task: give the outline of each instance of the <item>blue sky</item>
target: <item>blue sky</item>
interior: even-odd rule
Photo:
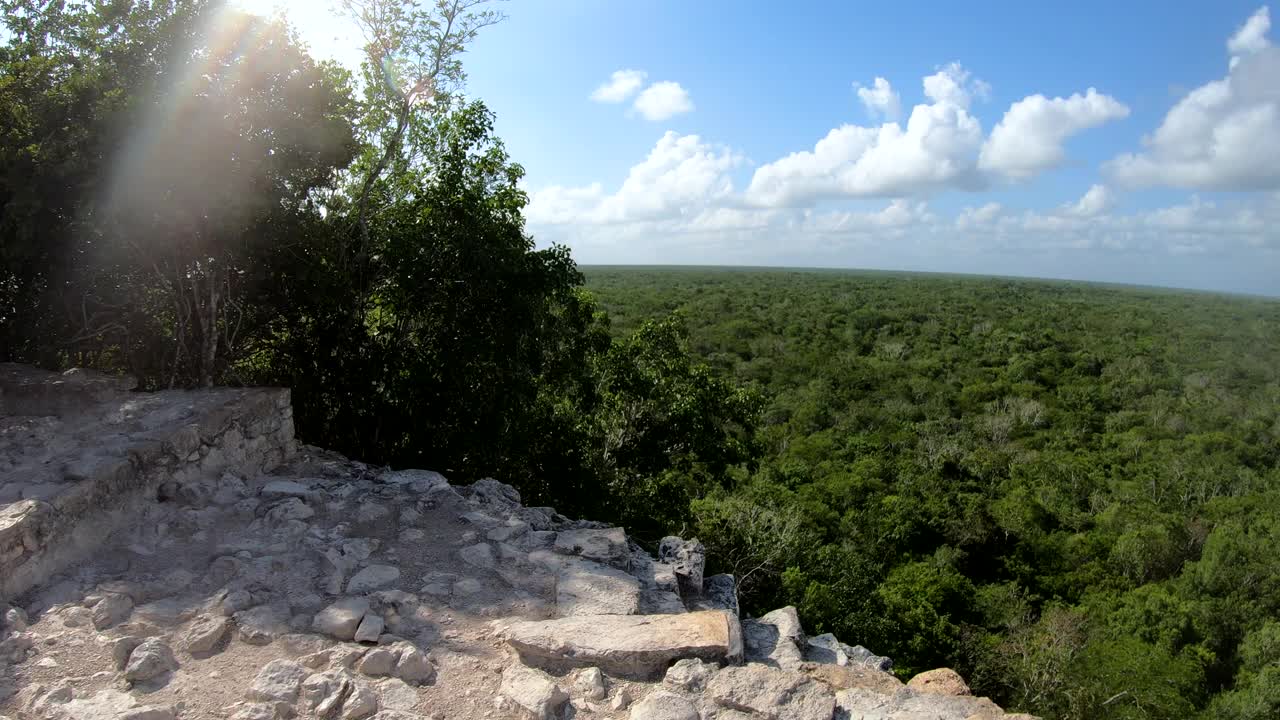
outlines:
[[[465,58],[469,93],[489,103],[512,157],[527,168],[529,229],[541,243],[568,243],[581,263],[680,263],[861,267],[1065,277],[1280,295],[1280,55],[1268,8],[1256,2],[985,2],[809,3],[514,0],[501,4],[508,20],[484,31]],[[286,5],[312,8],[292,15],[318,54],[353,59],[357,42],[344,23],[299,0]]]

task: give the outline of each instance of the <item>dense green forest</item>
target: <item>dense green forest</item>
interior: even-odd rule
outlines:
[[[645,543],[675,532],[705,540],[715,570],[735,573],[748,609],[797,604],[807,626],[892,656],[900,673],[950,664],[1005,705],[1055,718],[1275,718],[1280,710],[1280,331],[1280,302],[1177,292],[995,279],[838,272],[593,269],[584,277],[565,247],[540,247],[524,226],[523,168],[507,155],[486,105],[466,95],[462,58],[471,40],[501,18],[485,0],[341,0],[339,6],[362,31],[366,56],[359,72],[312,58],[285,22],[248,15],[214,0],[0,1],[0,360],[132,374],[143,389],[247,383],[291,386],[300,438],[375,464],[439,469],[457,483],[492,475],[519,487],[528,503],[625,525]]]
[[[908,672],[940,665],[958,666],[979,690],[1015,707],[1061,718],[1187,718],[1280,717],[1280,305],[1278,301],[1152,289],[974,277],[823,271],[592,268],[587,282],[622,334],[646,319],[677,312],[688,327],[690,348],[711,367],[768,398],[759,430],[759,462],[732,487],[694,502],[689,517],[724,571],[761,567],[744,590],[755,610],[795,603],[809,626],[890,654]]]

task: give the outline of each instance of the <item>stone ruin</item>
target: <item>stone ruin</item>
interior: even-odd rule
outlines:
[[[789,606],[754,619],[741,615],[731,575],[704,576],[705,551],[698,541],[666,537],[653,556],[616,527],[564,517],[551,508],[522,506],[518,491],[491,478],[460,488],[433,471],[377,469],[294,441],[288,390],[228,389],[134,393],[131,381],[79,371],[57,374],[9,364],[0,366],[0,720],[287,720],[291,718],[401,720],[486,718],[680,720],[800,719],[961,720],[1013,718],[989,700],[972,696],[961,677],[943,668],[902,681],[890,673],[891,661],[829,635],[808,636]]]

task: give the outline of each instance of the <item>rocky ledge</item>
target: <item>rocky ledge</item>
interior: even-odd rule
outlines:
[[[891,661],[829,635],[807,636],[793,607],[754,618],[740,617],[731,576],[703,577],[705,551],[696,540],[665,538],[654,557],[619,529],[564,517],[549,508],[524,507],[516,490],[492,479],[459,488],[434,471],[376,469],[316,448],[305,447],[268,472],[260,461],[182,473],[179,483],[134,506],[130,521],[104,538],[86,559],[45,578],[0,609],[0,720],[157,720],[230,718],[234,720],[487,718],[681,720],[809,719],[956,720],[1011,718],[991,701],[971,696],[962,678],[947,669],[921,674],[905,684],[889,672]]]

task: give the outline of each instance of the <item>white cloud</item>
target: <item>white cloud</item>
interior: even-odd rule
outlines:
[[[811,151],[796,152],[757,169],[746,193],[749,202],[763,206],[806,206],[824,198],[870,196],[906,196],[945,186],[973,184],[974,157],[983,137],[980,124],[966,109],[969,100],[968,73],[955,64],[924,80],[925,92],[935,103],[914,106],[905,128],[893,121],[877,127],[844,125],[829,132]]]
[[[997,202],[991,202],[979,207],[965,207],[956,219],[956,226],[961,229],[965,229],[990,225],[999,217],[1003,210],[1003,206]]]
[[[1235,53],[1226,77],[1196,88],[1174,106],[1151,136],[1144,138],[1145,151],[1121,155],[1105,165],[1108,173],[1119,183],[1131,187],[1168,186],[1199,190],[1247,191],[1280,189],[1280,82],[1280,48],[1272,47],[1265,35],[1270,25],[1268,12],[1263,7],[1228,41],[1228,49]]]
[[[1080,217],[1092,217],[1102,214],[1111,208],[1115,202],[1112,192],[1106,187],[1096,183],[1083,195],[1079,201],[1065,205],[1063,209],[1066,213]]]
[[[661,121],[682,113],[691,112],[694,108],[690,95],[679,83],[670,81],[664,81],[655,83],[644,89],[636,99],[633,108],[648,120],[653,121]]]
[[[638,70],[625,69],[613,72],[609,81],[599,86],[591,95],[591,99],[597,102],[608,103],[621,103],[633,96],[642,86],[647,76],[646,72]]]
[[[856,83],[854,86],[859,97],[872,117],[880,117],[891,120],[895,120],[901,115],[901,101],[898,93],[892,89],[891,85],[885,78],[876,77],[873,82],[873,86],[868,88]]]
[[[1237,57],[1258,52],[1266,48],[1269,44],[1267,37],[1270,27],[1269,7],[1264,6],[1257,11],[1246,22],[1228,41],[1228,51]]]
[[[932,224],[936,218],[928,209],[927,204],[922,202],[913,203],[906,199],[900,198],[892,200],[883,210],[868,212],[845,212],[805,213],[805,228],[818,232],[831,233],[854,233],[896,231],[915,226],[922,226]]]
[[[730,199],[734,193],[730,172],[743,162],[743,158],[730,150],[705,143],[697,136],[666,132],[644,160],[633,167],[617,192],[606,195],[599,184],[578,188],[552,187],[533,192],[525,215],[532,224],[607,224],[691,218]]]
[[[1100,94],[1092,87],[1083,95],[1076,93],[1067,98],[1057,97],[1050,99],[1038,93],[1013,103],[982,148],[978,163],[981,169],[1018,179],[1025,179],[1050,169],[1060,164],[1065,156],[1063,145],[1068,138],[1082,131],[1129,115],[1129,108],[1110,96]]]
[[[941,68],[933,75],[925,77],[923,81],[925,95],[937,103],[945,103],[968,109],[973,98],[986,99],[990,94],[990,85],[974,77],[956,61]]]

